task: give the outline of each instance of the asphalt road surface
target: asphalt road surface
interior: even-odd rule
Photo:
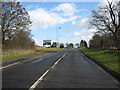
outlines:
[[[118,83],[112,76],[107,73],[102,69],[94,63],[82,53],[78,50],[80,49],[65,49],[50,55],[48,55],[35,60],[29,61],[30,60],[26,61],[20,62],[19,63],[14,65],[14,64],[3,69],[2,70],[2,79],[3,77],[2,84],[3,88],[27,88],[30,90],[42,88],[112,88],[117,89],[119,88],[119,84]]]

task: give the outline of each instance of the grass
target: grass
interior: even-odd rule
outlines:
[[[103,64],[110,69],[118,73],[120,73],[120,66],[119,68],[120,63],[119,58],[120,60],[120,54],[119,56],[120,51],[114,50],[103,50],[92,48],[82,48],[81,51],[82,51],[89,56],[95,60]]]
[[[61,49],[59,48],[43,48],[41,49],[36,52],[36,50],[23,50],[19,49],[15,50],[3,50],[2,53],[2,62],[15,59],[21,58],[26,56],[30,56],[34,55],[39,54],[50,52],[57,51]]]

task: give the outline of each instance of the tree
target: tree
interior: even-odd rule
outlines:
[[[62,42],[60,45],[60,48],[64,48],[64,44]]]
[[[103,41],[100,35],[96,34],[95,34],[89,42],[90,47],[98,48],[102,48],[102,45]]]
[[[80,45],[81,48],[85,47],[84,46],[84,42],[85,41],[81,40]]]
[[[89,46],[94,48],[105,49],[114,49],[114,42],[112,38],[113,38],[111,35],[107,34],[103,35],[95,34],[89,42]]]
[[[74,46],[73,43],[70,43],[69,46],[71,48],[75,47]]]
[[[118,2],[109,2],[108,0],[108,5],[98,7],[97,9],[92,11],[92,19],[91,24],[96,27],[99,31],[98,32],[102,34],[108,34],[112,36],[114,40],[114,47],[115,45],[116,49],[119,49],[120,39],[120,1]]]
[[[2,33],[2,42],[3,48],[9,47],[10,48],[14,46],[13,43],[13,42],[20,46],[20,41],[23,45],[24,44],[29,42],[29,44],[32,43],[33,45],[33,40],[31,38],[32,34],[31,36],[30,30],[30,26],[32,22],[31,23],[30,17],[27,12],[25,8],[23,8],[20,4],[20,2],[2,2],[2,21],[1,25]],[[21,47],[23,46],[22,44]],[[26,47],[28,47],[27,45]]]
[[[87,47],[87,42],[85,40],[81,40],[80,45],[81,48],[86,47]]]
[[[84,47],[87,47],[87,43],[84,39]]]

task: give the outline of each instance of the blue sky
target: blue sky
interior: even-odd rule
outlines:
[[[94,9],[99,5],[99,2],[63,2],[21,2],[22,6],[26,8],[29,14],[32,21],[33,21],[32,26],[32,35],[34,35],[33,38],[35,41],[37,45],[43,45],[43,40],[52,40],[52,42],[56,42],[57,40],[57,36],[56,34],[58,29],[58,39],[59,43],[78,43],[82,40],[84,39],[85,40],[88,42],[91,38],[93,34],[96,30],[95,28],[89,28],[89,24],[91,12]],[[61,29],[58,28],[61,27]]]

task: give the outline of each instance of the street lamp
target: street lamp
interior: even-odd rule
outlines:
[[[58,28],[57,29],[57,47],[59,47],[59,43],[58,34],[58,30],[62,28],[60,27]]]

